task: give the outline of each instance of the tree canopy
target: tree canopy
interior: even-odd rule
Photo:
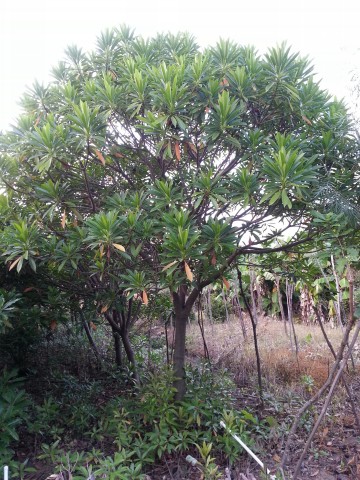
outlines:
[[[344,104],[332,98],[314,79],[311,63],[284,44],[270,49],[261,57],[253,47],[241,46],[228,40],[220,40],[215,46],[201,50],[189,34],[161,35],[151,39],[142,39],[125,26],[101,33],[95,51],[86,53],[74,46],[66,49],[66,59],[53,69],[54,80],[46,87],[36,83],[22,98],[24,112],[12,130],[0,136],[1,176],[6,193],[0,200],[3,219],[2,247],[9,269],[36,271],[38,278],[68,295],[68,308],[95,310],[109,322],[115,334],[120,336],[130,362],[135,362],[129,337],[129,328],[138,316],[141,306],[162,292],[170,292],[176,319],[176,333],[174,363],[179,399],[184,393],[184,359],[186,322],[192,307],[202,289],[220,278],[226,284],[226,272],[244,255],[294,249],[299,245],[313,240],[341,217],[337,215],[343,204],[352,205],[346,212],[353,212],[357,202],[357,150]]]

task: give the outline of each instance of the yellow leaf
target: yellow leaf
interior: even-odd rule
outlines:
[[[101,163],[105,166],[105,163],[106,165],[105,159],[101,152],[99,150],[95,149],[95,152],[97,156]]]
[[[223,282],[226,288],[226,289],[230,289],[230,284],[228,280],[224,277],[222,277]]]
[[[100,258],[102,258],[104,253],[104,246],[102,243],[99,248],[100,256]]]
[[[180,161],[181,157],[179,144],[177,141],[175,144],[175,154],[178,162]]]
[[[114,243],[113,246],[117,249],[123,252],[125,252],[125,247],[120,244]]]
[[[142,293],[142,300],[145,305],[148,305],[148,298],[146,290],[143,290]]]
[[[193,281],[193,274],[189,266],[186,262],[184,262],[185,272],[188,280],[191,282]]]
[[[166,265],[162,270],[163,271],[165,271],[177,263],[179,262],[176,260]]]
[[[102,307],[100,313],[104,313],[110,308],[108,307],[110,306],[106,305]]]
[[[65,209],[62,215],[61,221],[61,225],[64,230],[65,229],[66,223],[66,211]]]
[[[9,271],[13,269],[18,263],[21,260],[22,256],[18,257],[11,265],[10,264]]]

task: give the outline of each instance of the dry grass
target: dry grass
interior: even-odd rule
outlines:
[[[297,357],[290,345],[290,339],[285,333],[283,324],[271,318],[262,318],[258,325],[258,341],[262,364],[263,374],[270,383],[288,386],[298,384],[305,375],[311,376],[317,387],[326,380],[333,358],[320,329],[318,326],[297,324],[295,328],[299,346],[299,353]],[[228,368],[234,372],[238,384],[246,384],[255,375],[255,358],[252,333],[250,322],[246,320],[247,340],[244,339],[239,321],[234,319],[227,323],[205,325],[205,338],[212,363]],[[188,328],[187,349],[190,356],[203,357],[203,344],[198,325],[193,324]],[[336,351],[340,344],[342,336],[342,329],[326,327],[326,332]]]

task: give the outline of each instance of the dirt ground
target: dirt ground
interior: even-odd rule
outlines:
[[[251,325],[246,319],[246,339],[238,319],[233,318],[227,323],[204,325],[204,335],[211,362],[232,372],[238,388],[237,401],[239,408],[249,408],[263,418],[270,415],[276,419],[276,425],[266,441],[261,443],[262,453],[262,460],[274,473],[278,468],[285,442],[285,433],[288,429],[296,412],[317,390],[326,381],[333,362],[333,358],[319,327],[315,325],[294,325],[299,347],[298,355],[291,347],[289,338],[285,333],[283,324],[271,318],[264,318],[260,320],[257,328],[264,386],[264,407],[260,406],[256,392],[255,359]],[[343,385],[339,384],[326,415],[315,436],[302,467],[301,480],[327,480],[360,479],[360,433],[357,428],[354,415]],[[300,456],[306,441],[323,403],[322,398],[304,419],[299,427],[292,445],[285,478],[289,478]],[[359,416],[360,414],[360,339],[354,350],[353,359],[349,364],[345,375]],[[187,348],[190,358],[201,358],[204,353],[203,340],[197,325],[190,325],[189,330]],[[247,458],[241,469],[243,476],[238,472],[231,475],[232,480],[244,479],[247,470],[249,479],[253,475],[256,480],[262,478],[258,466]],[[335,350],[339,347],[343,332],[342,328],[331,328],[327,326],[326,332]]]

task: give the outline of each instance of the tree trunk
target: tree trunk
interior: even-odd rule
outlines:
[[[249,269],[250,279],[250,284],[249,286],[251,298],[252,308],[252,316],[254,321],[257,326],[258,323],[258,317],[257,304],[255,296],[256,284],[256,277],[255,273],[253,269]]]
[[[238,315],[242,331],[243,336],[245,341],[247,341],[247,335],[246,328],[244,320],[242,313],[242,310],[239,298],[237,294],[234,295],[235,306],[238,312]]]
[[[137,384],[139,384],[140,380],[137,367],[137,363],[136,361],[134,352],[130,342],[129,336],[127,331],[123,331],[120,333],[122,341],[127,357],[129,361],[132,366],[134,379]]]
[[[261,360],[258,346],[257,335],[257,324],[253,316],[252,310],[246,298],[243,288],[241,272],[237,266],[237,273],[239,284],[240,292],[245,304],[249,314],[252,326],[253,332],[253,336],[255,353],[256,357],[257,370],[259,393],[260,401],[262,405],[264,404],[263,393],[262,381],[261,364]],[[251,289],[251,284],[250,287]],[[256,306],[255,309],[256,311]]]
[[[199,295],[198,306],[198,323],[203,342],[204,352],[204,358],[208,361],[210,361],[210,357],[209,352],[206,341],[205,335],[204,322],[203,313],[202,298],[202,294]]]
[[[342,329],[344,329],[341,312],[342,300],[342,291],[340,285],[339,278],[336,269],[334,257],[335,256],[331,255],[331,260],[332,270],[335,282],[337,294],[337,300],[338,301],[334,302],[335,306],[337,319],[338,323]]]
[[[227,305],[227,299],[225,293],[223,288],[221,294],[225,310],[225,318],[227,324],[229,321],[229,315]]]
[[[213,322],[212,312],[211,295],[211,290],[212,289],[208,288],[207,293],[207,300],[208,312],[208,316],[210,324],[214,323]]]
[[[187,289],[187,285],[181,285],[178,290],[178,292],[172,292],[175,317],[175,341],[173,357],[174,386],[176,390],[175,399],[176,401],[180,401],[183,399],[186,392],[185,369],[185,351],[186,327],[192,307],[201,292],[195,287],[186,299]]]
[[[175,400],[182,400],[184,396],[186,391],[185,374],[185,350],[186,328],[187,323],[189,315],[186,312],[184,308],[179,311],[175,311],[175,342],[173,360],[174,382],[174,386],[176,389]]]
[[[113,329],[114,346],[115,354],[115,361],[117,366],[120,367],[122,366],[122,357],[121,344],[120,337],[119,333],[115,330]]]
[[[288,279],[286,279],[286,295],[287,303],[288,315],[288,319],[290,326],[290,341],[291,339],[291,333],[293,336],[294,343],[296,355],[297,357],[298,355],[299,348],[295,329],[293,318],[293,306],[292,302],[293,300],[294,284],[290,283]],[[292,343],[291,346],[293,347]]]
[[[278,302],[279,305],[281,318],[283,322],[284,328],[284,330],[287,336],[289,336],[289,332],[288,334],[286,319],[283,305],[282,300],[282,296],[280,288],[280,279],[277,275],[275,278],[276,288],[277,288]]]
[[[90,345],[93,350],[98,361],[101,363],[101,355],[97,347],[90,331],[89,326],[86,320],[82,311],[80,311],[80,316],[84,329]]]

